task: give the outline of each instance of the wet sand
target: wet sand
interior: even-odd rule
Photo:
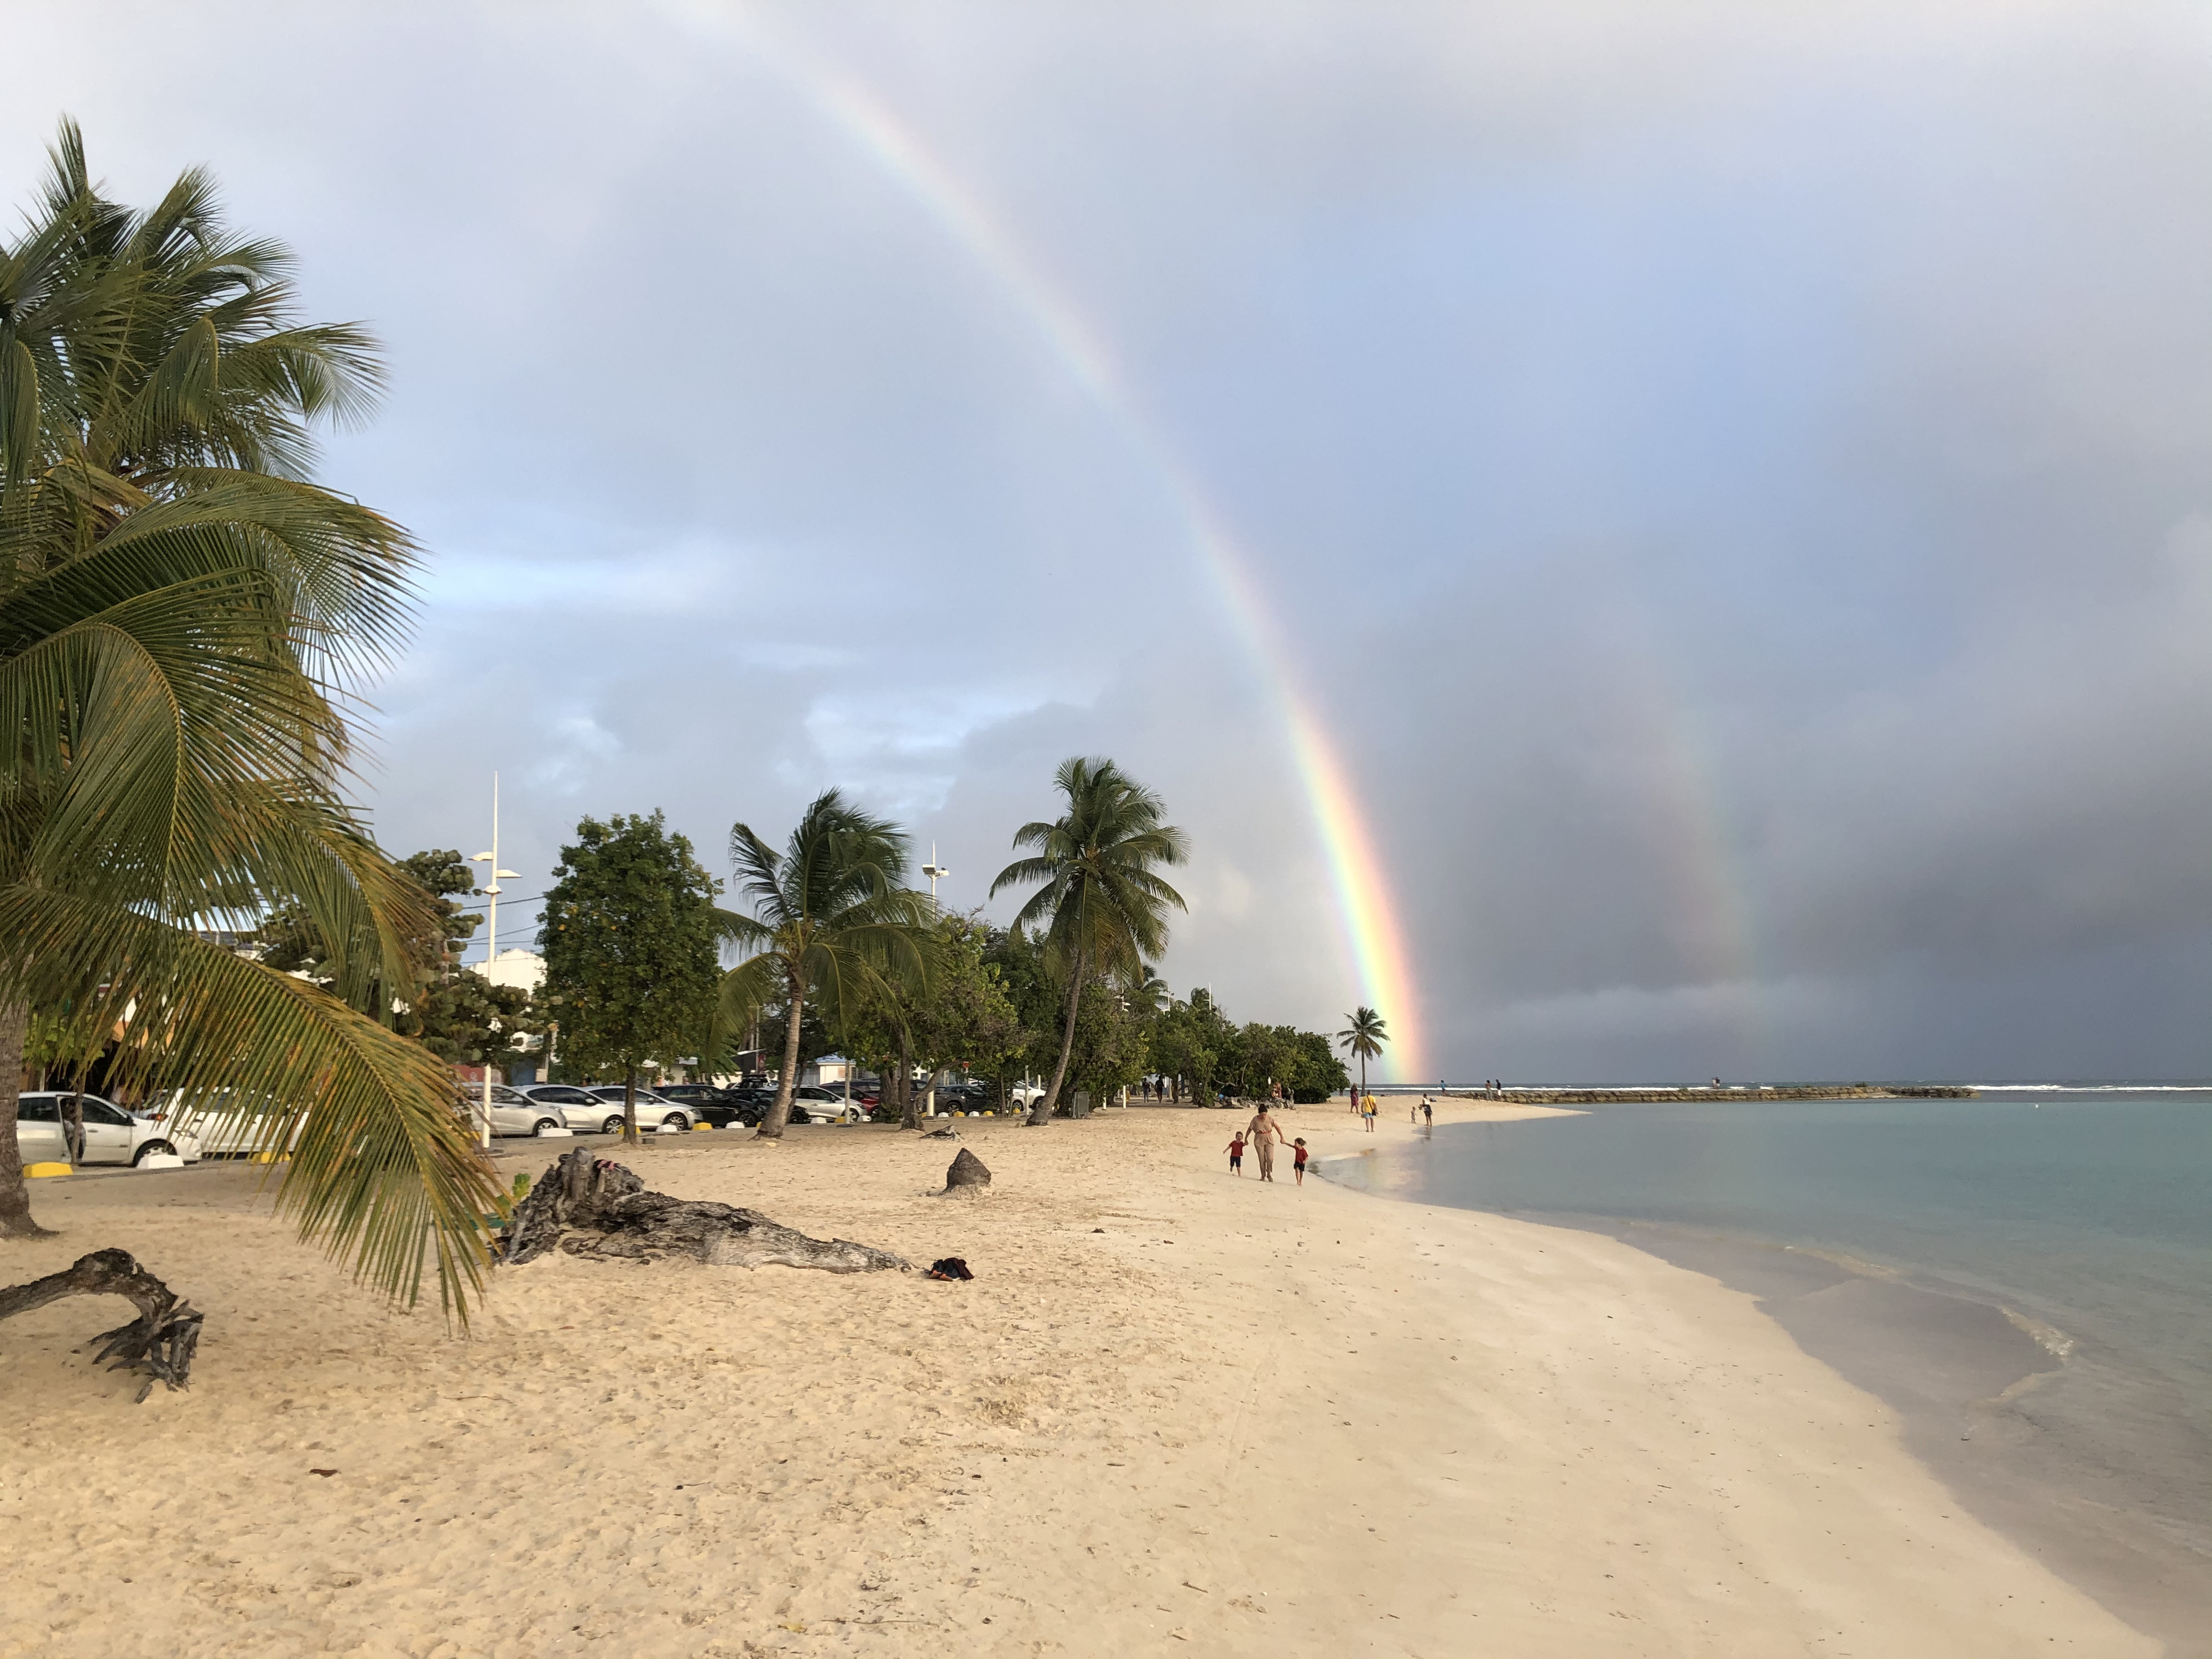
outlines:
[[[42,1185],[39,1212],[62,1236],[0,1251],[10,1282],[112,1244],[130,1249],[209,1314],[193,1389],[132,1406],[133,1380],[92,1371],[76,1346],[118,1318],[110,1306],[61,1302],[0,1328],[0,1390],[9,1425],[0,1500],[10,1553],[0,1655],[404,1656],[1126,1655],[1867,1656],[2154,1655],[2159,1647],[1967,1510],[1911,1449],[1901,1415],[1809,1354],[1746,1292],[1600,1235],[1368,1197],[1324,1183],[1231,1178],[1220,1155],[1231,1115],[1142,1109],[1030,1131],[996,1120],[961,1126],[997,1181],[975,1201],[933,1197],[954,1146],[878,1128],[798,1130],[780,1150],[732,1133],[672,1138],[627,1158],[658,1189],[750,1205],[794,1227],[972,1264],[975,1282],[549,1260],[500,1273],[469,1340],[376,1306],[261,1212],[248,1171],[188,1171]],[[1289,1120],[1325,1157],[1363,1144],[1347,1114],[1308,1108]],[[548,1149],[521,1144],[502,1165],[541,1169]],[[1442,1121],[1498,1115],[1455,1102]]]
[[[2031,1332],[1995,1305],[1901,1282],[1859,1264],[1841,1264],[1808,1252],[1636,1223],[1597,1226],[1597,1230],[1749,1294],[1811,1355],[1896,1411],[1905,1444],[1957,1492],[1966,1506],[2140,1628],[2164,1638],[2169,1659],[2212,1659],[2212,1577],[2206,1548],[2212,1522],[2193,1494],[2144,1490],[2159,1479],[2155,1446],[2124,1472],[2088,1462],[2044,1425],[2063,1391],[2106,1388],[2093,1357],[2076,1354],[2059,1334]],[[2176,1457],[2177,1471],[2195,1461]]]

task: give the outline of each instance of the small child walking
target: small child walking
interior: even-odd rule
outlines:
[[[1230,1168],[1233,1173],[1241,1176],[1242,1158],[1246,1143],[1243,1133],[1240,1130],[1232,1138],[1227,1147]]]
[[[1309,1154],[1306,1144],[1303,1138],[1298,1138],[1294,1142],[1293,1149],[1295,1184],[1302,1186],[1304,1175],[1306,1171]]]

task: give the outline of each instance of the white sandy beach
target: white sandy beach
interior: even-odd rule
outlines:
[[[1145,1108],[1030,1131],[994,1119],[960,1126],[997,1184],[974,1202],[933,1197],[953,1146],[886,1129],[796,1129],[781,1149],[729,1132],[649,1146],[627,1160],[658,1189],[749,1205],[805,1231],[970,1261],[977,1280],[546,1261],[499,1273],[470,1340],[449,1339],[434,1314],[388,1315],[255,1208],[247,1170],[45,1182],[33,1196],[56,1237],[0,1251],[0,1282],[21,1282],[104,1245],[127,1248],[209,1315],[192,1390],[131,1404],[135,1380],[94,1372],[72,1346],[126,1316],[121,1304],[65,1301],[0,1327],[0,1389],[9,1425],[0,1514],[9,1551],[0,1656],[143,1656],[951,1655],[1882,1656],[2154,1655],[2159,1650],[1963,1511],[1901,1445],[1889,1410],[1809,1358],[1746,1297],[1607,1238],[1290,1182],[1231,1178],[1218,1152],[1239,1115]],[[1323,1157],[1371,1144],[1340,1106],[1288,1115]],[[518,1142],[502,1164],[537,1170],[550,1153]],[[1447,1119],[1520,1113],[1452,1102]]]

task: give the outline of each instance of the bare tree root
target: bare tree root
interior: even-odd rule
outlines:
[[[517,1208],[500,1244],[498,1259],[508,1264],[523,1264],[556,1247],[583,1258],[651,1261],[667,1255],[684,1255],[711,1265],[780,1265],[840,1273],[911,1269],[911,1263],[893,1254],[845,1240],[820,1241],[781,1225],[756,1212],[711,1201],[679,1200],[645,1189],[641,1180],[623,1165],[593,1159],[586,1148],[568,1152],[547,1170]]]
[[[92,1339],[100,1346],[93,1363],[112,1362],[109,1370],[136,1370],[145,1378],[135,1399],[143,1402],[157,1380],[172,1390],[185,1389],[204,1316],[178,1297],[124,1250],[111,1248],[84,1255],[67,1269],[23,1285],[0,1289],[0,1320],[23,1313],[70,1295],[118,1294],[133,1303],[140,1310],[138,1319]]]

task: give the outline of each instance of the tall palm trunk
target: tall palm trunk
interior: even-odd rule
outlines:
[[[1042,1099],[1034,1104],[1024,1127],[1032,1127],[1048,1121],[1054,1114],[1070,1061],[1075,1024],[1084,988],[1085,948],[1079,945],[1073,964],[1060,1052],[1049,1087]]]
[[[85,1153],[85,1138],[83,1109],[83,1071],[81,1066],[75,1074],[72,1092],[63,1112],[64,1139],[68,1160],[73,1164],[82,1164]]]
[[[46,1236],[48,1231],[38,1225],[31,1216],[18,1136],[17,1115],[21,1086],[25,1041],[31,1012],[28,1003],[13,997],[0,997],[0,1237],[28,1237]]]
[[[796,1085],[803,1008],[803,986],[794,973],[788,978],[789,1007],[781,1070],[775,1098],[757,1133],[761,1138],[781,1139],[788,1122]]]
[[[916,1096],[911,1075],[912,1063],[910,1036],[902,1024],[897,1033],[898,1087],[900,1091],[901,1122],[902,1128],[915,1129],[920,1127]]]

